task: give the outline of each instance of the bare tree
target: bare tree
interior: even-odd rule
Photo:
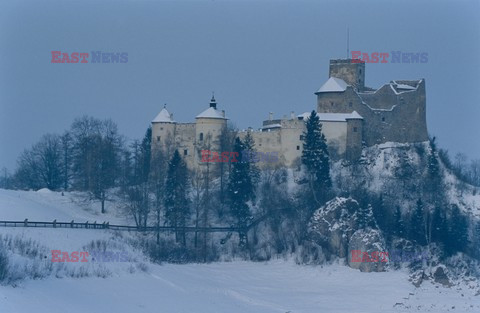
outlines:
[[[71,176],[72,150],[72,138],[69,132],[67,131],[62,135],[61,139],[63,154],[63,188],[65,191],[68,190]]]
[[[85,116],[74,121],[71,128],[71,134],[73,138],[73,167],[74,181],[75,185],[78,189],[90,192],[92,198],[101,201],[101,212],[105,214],[105,204],[108,189],[114,187],[119,174],[121,156],[120,155],[123,145],[123,139],[118,133],[117,125],[112,121],[107,119],[102,121],[91,117]]]
[[[221,152],[227,151],[228,152],[233,151],[234,142],[238,132],[232,124],[228,124],[223,127],[218,139]],[[225,178],[229,175],[231,168],[231,162],[222,162],[218,164],[219,177],[220,181],[219,192],[219,196],[221,207],[220,215],[222,216],[226,198],[226,185],[227,179]]]
[[[32,146],[32,148],[25,150],[19,158],[18,165],[15,176],[20,188],[26,188],[37,189],[46,187],[51,190],[56,190],[60,188],[62,184],[62,164],[61,141],[58,135],[47,134],[43,136],[39,142]]]
[[[156,236],[156,240],[158,245],[160,242],[160,233],[159,228],[161,224],[162,210],[164,206],[165,189],[165,185],[167,165],[168,160],[163,150],[159,150],[152,151],[152,155],[150,173],[150,189],[153,194],[154,199],[153,204],[157,229]]]

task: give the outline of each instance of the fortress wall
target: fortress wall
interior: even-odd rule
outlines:
[[[177,149],[189,168],[191,168],[194,166],[196,158],[195,149],[195,123],[183,123],[181,124],[176,124],[175,139],[175,149]],[[187,154],[185,156],[185,149]]]
[[[345,154],[347,146],[347,123],[338,121],[321,121],[322,127],[322,131],[326,138],[330,154],[333,159],[339,159]]]
[[[349,160],[353,160],[357,159],[361,156],[362,146],[363,121],[364,120],[358,119],[348,119],[346,125],[347,123],[347,133],[346,144],[345,157]]]
[[[317,111],[321,113],[350,113],[355,110],[364,118],[363,125],[363,140],[367,146],[369,146],[389,141],[402,142],[418,142],[428,140],[428,134],[426,124],[426,108],[425,83],[423,79],[415,91],[403,92],[397,95],[388,85],[383,86],[377,93],[362,93],[358,94],[350,87],[343,92],[339,93],[321,93],[317,95]],[[412,83],[413,81],[403,81]],[[372,105],[376,107],[376,109],[372,108]]]
[[[305,128],[304,123],[303,121],[298,121],[303,124],[301,127],[297,123],[297,127],[283,128],[281,131],[281,141],[282,143],[280,153],[283,156],[285,164],[288,166],[292,166],[297,159],[301,156],[303,149],[303,143],[299,136],[303,136],[302,135]],[[292,124],[292,126],[296,124]]]

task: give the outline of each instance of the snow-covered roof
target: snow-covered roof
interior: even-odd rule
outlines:
[[[320,121],[330,121],[341,122],[345,122],[350,119],[363,119],[363,117],[355,111],[351,112],[353,113],[317,113],[318,117],[319,117]],[[299,118],[303,118],[303,120],[307,120],[311,113],[310,112],[306,112],[299,115],[298,116]]]
[[[277,124],[270,124],[262,127],[262,129],[269,129],[276,128],[280,128],[282,127],[281,124],[275,123]]]
[[[415,90],[416,88],[409,85],[403,84],[396,84],[396,88],[398,89],[411,90]]]
[[[363,118],[360,114],[355,111],[354,110],[351,114],[350,112],[350,117],[346,117],[346,119],[363,119]]]
[[[160,112],[155,118],[152,122],[153,123],[159,122],[170,123],[174,123],[170,113],[168,112],[166,108],[163,108]]]
[[[345,91],[348,85],[345,81],[339,78],[334,77],[330,77],[320,88],[317,92],[317,93],[330,92],[341,92]]]
[[[310,112],[305,112],[303,113],[298,115],[297,117],[300,119],[307,120],[310,115]]]
[[[418,87],[422,80],[417,81],[415,87],[410,85],[398,83],[394,80],[389,84],[391,89],[393,90],[396,95],[406,92],[417,90]]]
[[[203,111],[203,112],[196,116],[196,118],[205,118],[222,119],[226,119],[223,115],[223,113],[219,111],[212,107],[209,107],[209,108]]]

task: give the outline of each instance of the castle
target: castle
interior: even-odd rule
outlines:
[[[331,157],[335,159],[356,160],[360,155],[363,147],[391,141],[404,143],[427,141],[425,79],[392,81],[375,90],[365,86],[365,62],[354,62],[350,59],[330,60],[329,79],[314,93],[317,97],[317,110],[327,142]],[[152,122],[152,149],[160,149],[167,150],[178,149],[190,169],[202,165],[200,151],[206,149],[219,152],[221,134],[226,131],[227,119],[224,111],[218,110],[216,100],[212,97],[209,108],[197,115],[193,123],[179,123],[174,121],[173,116],[164,107]],[[280,163],[288,168],[298,164],[302,153],[302,142],[306,119],[311,112],[295,115],[292,110],[291,116],[273,120],[272,113],[259,130],[255,131],[251,129],[237,132],[239,137],[244,138],[249,131],[255,141],[257,152],[278,153]]]

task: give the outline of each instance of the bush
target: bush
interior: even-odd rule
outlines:
[[[4,281],[8,275],[8,268],[9,262],[7,253],[2,241],[0,241],[0,282]]]

